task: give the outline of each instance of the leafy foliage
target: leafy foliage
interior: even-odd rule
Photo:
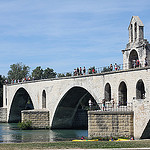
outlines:
[[[57,76],[60,77],[65,77],[65,74],[61,73],[58,73]]]
[[[26,121],[20,122],[18,123],[18,127],[23,130],[27,130],[32,129],[32,123],[29,119],[29,121],[25,120]]]
[[[3,105],[3,84],[5,80],[5,79],[4,75],[3,78],[0,74],[0,107],[4,106]]]
[[[109,72],[110,70],[110,68],[108,67],[104,67],[102,71],[100,72]]]
[[[56,74],[53,69],[49,68],[46,68],[43,73],[43,78],[42,76],[43,79],[54,78],[56,77]]]
[[[68,72],[69,73],[63,74],[65,73],[57,73],[57,76],[60,77],[67,77],[72,76],[72,74]]]
[[[8,72],[8,77],[9,81],[14,80],[22,80],[22,79],[27,77],[29,75],[30,67],[25,65],[21,63],[17,63],[17,64],[10,65],[10,70]]]
[[[39,66],[35,68],[32,72],[32,78],[34,78],[36,80],[42,79],[43,73],[43,68],[42,70],[41,66]]]
[[[67,78],[68,76],[72,76],[72,74],[70,73],[66,73]]]
[[[39,66],[35,68],[32,72],[32,78],[34,78],[36,80],[42,79],[55,78],[56,76],[56,74],[53,69],[49,68],[47,68],[44,70],[40,67],[42,66]]]

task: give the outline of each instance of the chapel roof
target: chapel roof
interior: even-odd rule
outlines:
[[[132,16],[129,26],[129,28],[132,23],[133,22],[137,22],[137,25],[140,26],[144,26],[144,25],[139,17],[140,16]]]

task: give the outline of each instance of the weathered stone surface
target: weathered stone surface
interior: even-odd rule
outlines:
[[[4,108],[0,107],[0,122],[4,123],[7,122],[7,108]]]
[[[89,111],[88,114],[89,119],[93,118],[93,114],[97,116],[93,122],[90,122],[90,125],[88,127],[88,135],[89,137],[106,136],[133,136],[133,123],[131,123],[129,119],[126,119],[130,117],[133,121],[133,112],[97,112]],[[98,118],[102,118],[104,120],[99,124],[98,122]]]
[[[32,123],[32,127],[39,128],[49,128],[49,111],[47,110],[24,110],[21,112],[22,118],[21,118],[22,120],[20,121],[30,120]]]

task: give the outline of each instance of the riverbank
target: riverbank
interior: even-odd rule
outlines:
[[[136,140],[134,141],[104,141],[86,142],[71,142],[73,141],[58,142],[40,143],[11,143],[3,144],[5,143],[0,144],[0,150],[5,149],[10,150],[23,149],[21,150],[36,149],[93,149],[110,148],[150,148],[150,140]]]

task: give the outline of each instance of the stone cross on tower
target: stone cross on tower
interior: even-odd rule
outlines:
[[[127,45],[125,50],[122,50],[123,56],[123,68],[126,69],[134,68],[139,67],[145,67],[146,65],[145,63],[147,62],[147,66],[148,65],[150,65],[150,46],[149,42],[145,39],[144,38],[144,26],[142,22],[138,16],[132,16],[128,29],[129,33],[129,43]]]

